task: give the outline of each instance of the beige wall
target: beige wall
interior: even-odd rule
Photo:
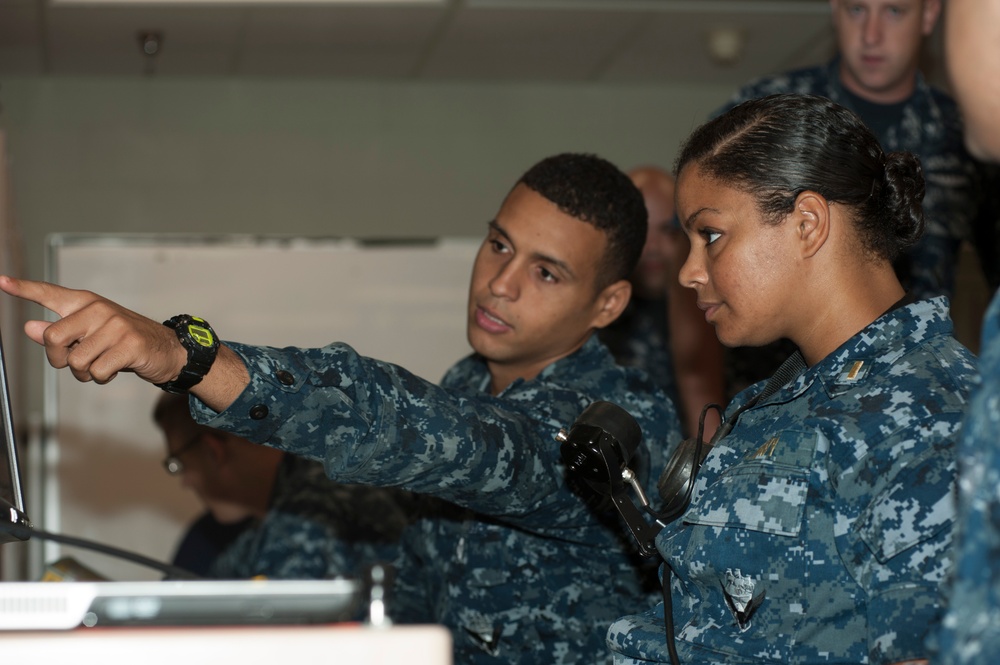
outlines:
[[[26,276],[42,278],[45,236],[54,232],[201,232],[371,237],[479,237],[514,179],[534,161],[565,150],[597,152],[625,168],[640,163],[671,164],[681,140],[732,92],[728,87],[574,84],[502,84],[280,80],[128,78],[38,78],[0,80],[0,125],[7,133],[14,212],[26,240]],[[41,372],[27,372],[30,412],[41,413]],[[977,338],[978,311],[960,321],[960,337],[973,344]],[[32,344],[27,368],[44,363]]]
[[[580,85],[560,85],[135,78],[30,78],[0,80],[0,126],[7,134],[14,216],[22,228],[26,250],[24,276],[45,278],[45,237],[52,233],[222,233],[373,237],[480,237],[510,186],[522,171],[545,155],[567,150],[596,152],[626,168],[639,163],[670,165],[681,139],[730,93],[729,88]],[[26,412],[41,419],[44,357],[34,344],[25,345]],[[219,295],[241,287],[236,282],[209,285]],[[45,468],[34,447],[33,467]],[[41,502],[36,483],[33,507]],[[27,315],[42,315],[35,306]]]
[[[568,150],[597,152],[626,168],[643,162],[670,166],[680,141],[730,94],[730,89],[710,86],[641,86],[441,83],[132,78],[30,78],[0,80],[0,126],[7,134],[13,210],[26,245],[24,275],[43,279],[45,239],[49,233],[232,233],[370,237],[479,237],[511,184],[526,167],[546,155]],[[42,353],[31,343],[23,359],[28,412],[37,422],[42,412]],[[979,291],[963,305],[973,314],[955,317],[965,341],[977,339]],[[240,284],[224,283],[209,286],[221,293],[240,288]]]
[[[201,232],[381,237],[479,236],[518,174],[540,158],[561,151],[594,151],[626,168],[642,161],[670,165],[681,139],[730,93],[729,88],[637,86],[380,82],[131,78],[31,78],[0,80],[0,124],[7,129],[15,214],[24,232],[27,277],[43,278],[45,236],[54,232]],[[40,372],[28,372],[31,411],[41,412]]]
[[[3,123],[8,129],[16,210],[27,239],[30,275],[41,276],[41,248],[47,232],[181,232],[204,231],[322,235],[406,236],[479,235],[513,180],[530,164],[547,154],[567,150],[596,152],[626,167],[640,161],[670,163],[680,140],[730,93],[728,89],[704,88],[615,87],[591,85],[514,85],[134,79],[36,79],[2,81]]]

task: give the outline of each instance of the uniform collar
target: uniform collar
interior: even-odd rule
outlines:
[[[942,296],[929,300],[918,301],[890,310],[875,320],[806,372],[822,383],[831,399],[872,381],[900,358],[934,337],[953,335],[953,326],[949,315],[948,299]]]
[[[818,381],[831,398],[838,396],[868,382],[897,360],[933,337],[953,334],[953,327],[949,314],[949,305],[946,297],[941,296],[930,300],[921,300],[894,308],[879,317],[813,366],[804,369],[785,386],[757,405],[791,401],[803,393]],[[752,398],[764,388],[760,382],[761,388],[730,404],[730,408]]]
[[[940,118],[942,112],[934,103],[930,86],[919,69],[915,74],[915,86],[913,92],[905,102],[905,108],[917,107],[920,117],[931,117]],[[826,72],[831,100],[854,111],[850,103],[848,95],[840,78],[840,66],[842,57],[838,55],[827,63]]]
[[[601,341],[593,333],[577,351],[546,366],[534,380],[551,380],[570,370],[575,374],[579,374],[581,368],[595,368],[602,365],[610,357],[610,353]],[[477,392],[489,392],[491,379],[485,359],[477,354],[472,354],[453,368],[449,373],[452,377],[461,381],[464,385]],[[517,379],[496,396],[500,397],[515,387],[528,383],[522,379]]]

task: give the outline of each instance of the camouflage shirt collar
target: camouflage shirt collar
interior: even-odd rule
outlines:
[[[547,379],[556,377],[567,371],[568,366],[572,367],[573,374],[579,373],[581,365],[586,368],[595,367],[610,354],[604,344],[600,342],[596,334],[591,334],[581,347],[571,354],[545,367],[537,377]]]
[[[840,66],[842,58],[839,54],[830,60],[826,66],[826,72],[831,88],[837,92],[841,98],[844,89],[839,77]],[[930,87],[920,70],[916,71],[916,84],[914,96],[919,94],[924,95],[929,94]],[[841,102],[835,99],[839,104]]]
[[[550,380],[570,371],[575,375],[581,371],[581,366],[585,368],[596,367],[609,357],[609,352],[593,333],[582,346],[575,352],[546,366],[534,380]],[[491,379],[485,358],[478,354],[472,354],[457,364],[447,373],[445,381],[448,386],[463,385],[469,392],[482,393],[489,393]],[[501,396],[513,388],[528,382],[518,378],[497,395]]]
[[[906,103],[906,110],[911,114],[915,113],[917,118],[936,118],[939,122],[943,112],[936,104],[929,84],[926,80],[921,71],[917,70],[915,77],[915,87],[913,92]],[[827,63],[826,68],[827,85],[830,99],[837,103],[850,109],[856,111],[850,103],[848,94],[841,81],[839,73],[842,59],[839,54]]]
[[[830,396],[834,397],[864,383],[931,338],[953,334],[947,298],[943,296],[928,300],[921,300],[893,309],[882,315],[856,334],[818,363],[801,374],[795,381],[796,388],[803,390],[815,380],[820,381]]]

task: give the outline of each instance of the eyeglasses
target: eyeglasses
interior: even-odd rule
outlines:
[[[176,476],[183,472],[184,466],[179,456],[191,449],[201,441],[200,435],[197,435],[178,449],[162,460],[162,466],[170,476]]]

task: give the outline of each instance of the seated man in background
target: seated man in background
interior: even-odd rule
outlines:
[[[169,456],[164,460],[165,469],[198,495],[213,520],[221,526],[224,538],[201,549],[211,557],[212,544],[221,546],[213,561],[187,567],[213,578],[247,578],[257,576],[282,579],[318,579],[339,576],[358,577],[374,562],[390,561],[396,556],[397,543],[407,520],[402,503],[406,495],[386,489],[335,483],[327,478],[321,463],[251,443],[241,437],[195,423],[189,412],[187,396],[165,393],[157,402],[152,416],[164,435]],[[204,526],[207,520],[201,519],[195,524]]]

